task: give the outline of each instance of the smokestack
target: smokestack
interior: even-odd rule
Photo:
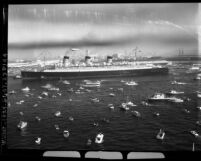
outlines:
[[[110,56],[107,56],[107,64],[112,64],[112,58],[114,57]]]
[[[69,66],[70,61],[69,63],[69,57],[68,56],[64,56],[63,59],[63,67],[65,67]]]

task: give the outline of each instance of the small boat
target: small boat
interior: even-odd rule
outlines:
[[[200,136],[199,135],[196,131],[193,130],[189,132],[196,137]]]
[[[150,106],[150,104],[145,101],[142,101],[141,104],[145,106]]]
[[[160,140],[163,140],[165,136],[165,133],[161,128],[159,132],[156,137],[156,138]]]
[[[99,144],[103,143],[104,139],[102,138],[104,138],[104,134],[103,133],[99,133],[99,135],[98,133],[95,139],[95,143]]]
[[[59,111],[58,110],[55,114],[56,118],[57,117],[61,116],[61,112]]]
[[[73,99],[69,99],[70,103],[72,100]]]
[[[59,130],[60,129],[58,125],[56,125],[58,124],[54,125],[56,130]]]
[[[114,108],[113,104],[109,104],[108,107],[112,110],[114,110]]]
[[[42,92],[42,94],[40,95],[48,96],[48,92],[44,92],[46,91]]]
[[[71,115],[69,118],[70,121],[74,121],[74,119]]]
[[[39,136],[35,141],[36,144],[41,144],[41,138]]]
[[[127,82],[124,84],[131,86],[137,85],[139,84],[134,81],[129,81],[131,82]]]
[[[82,89],[80,90],[84,89],[81,85],[79,88],[80,89]]]
[[[68,138],[70,134],[68,130],[64,130],[63,135],[65,138]]]
[[[113,90],[113,88],[108,88],[111,90]]]
[[[34,104],[33,107],[37,107],[38,105],[39,104]]]
[[[24,114],[23,112],[19,112],[19,113],[22,117]]]
[[[174,91],[176,90],[172,90],[169,92],[167,92],[167,94],[174,95],[180,94],[184,94],[184,92]]]
[[[38,121],[41,121],[41,118],[37,116],[34,118]]]
[[[108,123],[110,122],[109,119],[103,118],[102,121]]]
[[[96,82],[89,81],[84,82],[88,85],[100,85],[102,83],[99,81],[94,81]]]
[[[116,95],[113,93],[111,93],[108,95],[114,97]]]
[[[21,90],[26,92],[31,90],[30,89],[29,87],[26,87],[22,89]]]
[[[90,139],[88,139],[87,142],[87,146],[91,145],[92,144],[92,140]]]
[[[26,128],[28,123],[23,121],[20,121],[18,125],[17,124],[18,129],[22,130],[22,129]]]
[[[56,96],[54,95],[52,95],[52,98],[56,98]]]
[[[86,87],[100,87],[100,84],[84,84],[81,86]]]
[[[137,117],[141,117],[141,114],[137,111],[131,111],[133,116]]]
[[[201,98],[201,93],[199,93],[198,92],[197,97]]]
[[[156,93],[150,98],[147,99],[150,101],[165,101],[170,99],[164,95],[166,94],[160,93]]]

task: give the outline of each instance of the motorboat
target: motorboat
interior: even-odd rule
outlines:
[[[49,89],[53,87],[51,84],[47,84],[43,86],[40,87],[47,89]]]
[[[197,97],[201,98],[201,93],[197,93]]]
[[[39,104],[34,104],[33,107],[37,107],[38,105]]]
[[[114,105],[112,104],[108,104],[108,107],[113,110],[114,110]]]
[[[92,140],[90,138],[89,140],[88,138],[87,143],[88,146],[92,144]]]
[[[122,103],[120,107],[122,110],[126,111],[130,109],[127,105],[126,103]]]
[[[176,90],[172,90],[169,92],[166,93],[168,94],[175,95],[180,94],[184,94],[184,92],[174,91]]]
[[[173,84],[184,85],[188,83],[182,82],[172,81],[171,84]]]
[[[156,115],[157,117],[160,116],[160,113],[156,112],[153,113],[155,117]]]
[[[190,111],[186,109],[184,109],[182,110],[186,113],[190,113]]]
[[[63,94],[61,93],[57,93],[57,95],[61,96]]]
[[[24,114],[23,112],[19,112],[19,113],[22,117]]]
[[[169,100],[169,98],[164,95],[166,94],[161,93],[157,93],[155,94],[150,98],[147,100],[152,101],[160,101]]]
[[[150,104],[145,101],[142,101],[141,104],[145,106],[150,106]]]
[[[57,130],[61,129],[58,127],[60,126],[56,124],[55,126],[54,124],[55,129]]]
[[[95,126],[99,126],[99,124],[94,122],[93,125]]]
[[[165,133],[161,128],[159,132],[156,137],[156,138],[160,140],[163,140],[165,136]]]
[[[54,91],[59,91],[61,89],[54,87],[52,87],[47,90]]]
[[[200,126],[201,125],[201,121],[199,120],[200,121],[196,121],[196,124]]]
[[[104,134],[103,133],[99,133],[99,135],[98,133],[95,139],[95,143],[99,144],[103,143],[104,139],[102,138],[104,138]]]
[[[40,95],[48,96],[48,92],[44,92],[46,91],[42,92],[42,94]]]
[[[36,144],[41,144],[41,138],[39,136],[35,141]]]
[[[91,101],[95,103],[98,103],[99,101],[99,99],[97,98],[92,98]]]
[[[13,78],[17,79],[21,79],[23,77],[21,75],[17,75]]]
[[[10,94],[16,94],[16,91],[13,90],[8,93]]]
[[[35,117],[37,121],[41,121],[41,118],[38,116]]]
[[[170,97],[168,98],[170,102],[181,103],[183,103],[185,101],[179,98],[174,97]]]
[[[108,95],[114,97],[116,95],[113,93],[111,93]]]
[[[65,80],[61,82],[64,84],[69,85],[71,83],[69,81]]]
[[[25,102],[23,101],[25,100],[20,100],[21,101],[17,102],[15,103],[19,105]]]
[[[129,81],[131,82],[127,82],[124,84],[131,86],[137,85],[139,84],[134,81]]]
[[[74,121],[74,119],[71,115],[69,118],[70,121]]]
[[[55,114],[56,118],[57,117],[61,116],[61,112],[59,111],[58,110]]]
[[[138,106],[136,105],[130,101],[125,103],[129,106]]]
[[[201,105],[200,107],[195,107],[199,110],[201,110]]]
[[[199,135],[196,131],[193,130],[189,132],[196,137],[200,136]]]
[[[25,88],[20,89],[25,92],[30,91],[30,88],[29,87],[25,87]]]
[[[141,116],[140,112],[136,111],[131,111],[133,116],[137,117],[141,117]]]
[[[87,84],[85,85],[100,85],[102,83],[99,81],[94,81],[96,82],[89,81],[84,82]]]
[[[68,130],[64,130],[63,135],[65,138],[68,138],[70,134]]]
[[[22,130],[23,129],[27,127],[28,123],[23,121],[20,121],[18,125],[17,124],[18,129]]]
[[[42,97],[40,96],[37,97],[40,99],[42,99]]]

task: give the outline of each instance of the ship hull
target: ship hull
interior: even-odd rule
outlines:
[[[58,79],[63,78],[72,79],[76,79],[95,78],[105,78],[120,77],[124,77],[150,75],[159,75],[168,74],[168,68],[166,67],[162,68],[158,68],[144,69],[123,70],[107,71],[90,71],[72,72],[43,72],[25,71],[21,71],[21,75],[23,79],[42,79],[40,78],[47,79]]]

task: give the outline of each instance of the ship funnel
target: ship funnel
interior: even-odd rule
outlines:
[[[112,58],[114,57],[110,56],[107,56],[107,64],[112,64]]]
[[[64,56],[63,59],[63,67],[65,67],[69,66],[70,62],[69,61],[69,57],[68,56]]]
[[[91,63],[91,57],[89,56],[85,56],[85,63],[88,65],[92,64]]]

